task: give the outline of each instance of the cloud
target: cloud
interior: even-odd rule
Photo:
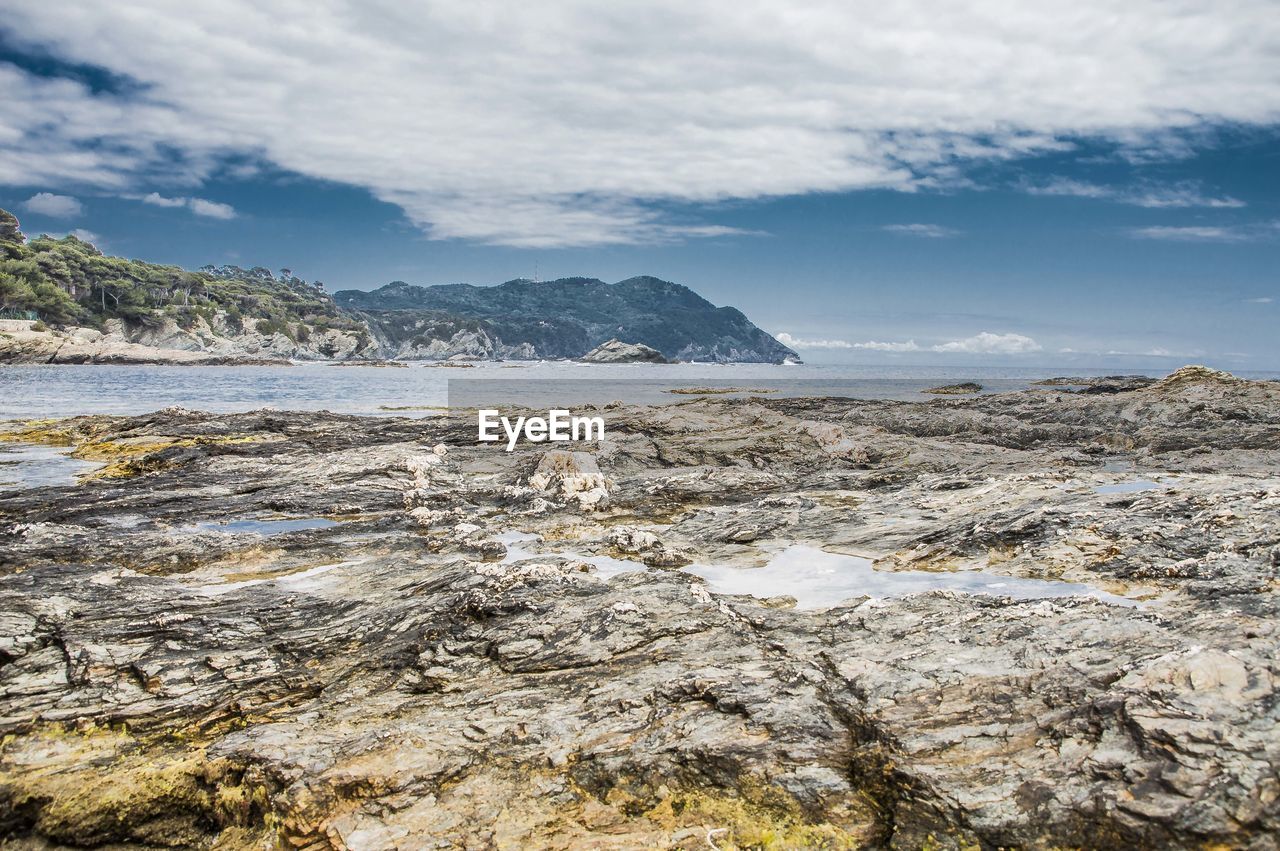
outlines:
[[[899,235],[929,238],[947,238],[957,236],[961,231],[934,224],[895,224],[883,226],[882,230]]]
[[[851,348],[877,351],[894,352],[912,352],[923,350],[914,340],[909,340],[904,342],[890,342],[870,341],[853,344]]]
[[[1159,346],[1140,351],[1110,350],[1103,354],[1110,356],[1136,357],[1175,358],[1182,359],[1186,358],[1201,357],[1206,353],[1200,350],[1186,351],[1175,351],[1162,346]]]
[[[105,240],[97,233],[86,229],[79,228],[64,232],[61,231],[44,234],[52,239],[61,239],[68,236],[76,238],[84,242],[92,244],[96,247],[100,247],[105,244]]]
[[[0,64],[0,183],[30,186],[84,185],[123,194],[153,184],[197,186],[228,168],[262,166],[359,187],[399,207],[432,237],[532,246],[639,243],[725,234],[714,222],[673,221],[667,211],[731,200],[879,188],[904,191],[965,184],[969,166],[1065,150],[1083,139],[1152,160],[1182,155],[1215,126],[1264,126],[1280,121],[1279,17],[1269,1],[1053,0],[1024,5],[988,0],[942,7],[926,0],[887,4],[642,0],[565,0],[557,3],[337,0],[308,5],[302,27],[297,2],[234,0],[175,5],[167,0],[11,0],[4,6],[8,33],[63,60],[105,68],[131,85],[95,91],[74,80],[38,76]]]
[[[137,199],[149,205],[167,208],[187,207],[196,215],[226,220],[237,217],[236,210],[230,205],[193,197],[165,197],[154,191]]]
[[[1022,354],[1040,351],[1043,347],[1032,338],[1014,333],[999,334],[984,332],[967,338],[940,343],[932,346],[922,347],[913,340],[902,342],[886,342],[878,341],[852,342],[836,339],[799,339],[786,332],[775,335],[779,341],[794,349],[865,350],[900,353],[921,352],[981,354]]]
[[[72,218],[80,215],[83,211],[83,204],[76,198],[71,196],[54,194],[47,192],[41,192],[34,195],[26,201],[24,205],[27,210],[33,213],[56,218]]]
[[[1043,347],[1031,337],[1014,333],[997,334],[984,331],[974,336],[945,343],[932,347],[933,352],[954,352],[976,354],[1020,354],[1040,351]]]
[[[178,197],[165,197],[156,192],[152,192],[138,199],[147,204],[165,208],[174,208],[185,207],[188,202],[188,198]]]
[[[1199,183],[1194,181],[1184,181],[1168,185],[1147,183],[1126,187],[1107,186],[1063,177],[1051,177],[1046,182],[1022,184],[1023,190],[1032,195],[1061,196],[1101,199],[1148,208],[1240,208],[1246,206],[1245,202],[1228,196],[1216,197],[1205,194]]]
[[[1186,184],[1167,187],[1157,187],[1135,190],[1131,194],[1119,196],[1124,202],[1147,208],[1182,208],[1197,207],[1234,209],[1247,206],[1245,202],[1229,196],[1215,197],[1205,195],[1198,189]]]
[[[1132,238],[1150,240],[1196,242],[1243,242],[1253,238],[1251,231],[1235,227],[1219,226],[1151,226],[1130,229],[1128,233]]]
[[[1053,177],[1042,183],[1022,183],[1022,189],[1029,194],[1036,195],[1094,198],[1109,198],[1114,197],[1114,190],[1109,187],[1062,177]]]
[[[190,198],[189,203],[190,208],[196,215],[226,220],[236,217],[236,212],[232,206],[224,203],[215,202],[199,198]]]
[[[795,349],[860,350],[869,350],[891,352],[915,352],[924,350],[913,340],[902,342],[880,342],[876,341],[860,342],[852,342],[836,339],[800,339],[784,332],[776,335],[777,339],[785,345]]]
[[[1257,304],[1261,305],[1266,304],[1270,304],[1274,302],[1274,298],[1270,297],[1257,297],[1255,298],[1242,299],[1243,303],[1250,304]]]
[[[776,339],[784,345],[794,349],[848,349],[855,348],[853,344],[843,340],[803,339],[797,338],[786,332],[776,334]]]

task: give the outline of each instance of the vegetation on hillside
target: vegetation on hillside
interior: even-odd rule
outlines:
[[[117,317],[131,324],[158,325],[167,317],[188,329],[202,317],[212,326],[219,311],[230,330],[256,330],[264,334],[279,332],[302,342],[314,330],[329,328],[363,329],[363,324],[341,312],[319,282],[306,282],[285,269],[277,275],[261,267],[245,269],[234,266],[206,266],[198,271],[103,255],[96,247],[73,236],[25,238],[15,216],[0,209],[0,315],[32,316],[50,324],[100,326],[104,320]]]

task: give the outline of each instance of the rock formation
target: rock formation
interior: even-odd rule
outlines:
[[[39,324],[30,320],[0,320],[0,363],[31,364],[118,364],[203,365],[288,364],[285,355],[276,353],[272,348],[258,345],[240,347],[230,343],[212,351],[201,348],[175,348],[129,341],[119,327],[109,328],[107,333],[89,328],[39,329]]]
[[[586,353],[580,360],[587,363],[655,363],[662,364],[670,362],[659,352],[644,344],[624,343],[616,339],[611,339]]]
[[[1046,389],[915,403],[810,398],[698,399],[659,407],[609,406],[607,441],[573,453],[529,443],[504,453],[452,418],[419,420],[268,411],[218,415],[175,409],[138,417],[89,417],[11,426],[6,438],[54,443],[109,464],[90,480],[0,494],[0,828],[10,847],[563,848],[1273,848],[1280,828],[1280,686],[1275,649],[1280,638],[1280,386],[1190,370],[1148,387],[1097,395]],[[934,591],[893,598],[853,595],[810,610],[789,599],[722,595],[679,562],[757,569],[790,542],[870,557],[877,568],[1077,582],[1116,595],[1036,598]]]
[[[975,382],[965,382],[961,383],[940,386],[927,389],[921,392],[934,395],[970,395],[981,392],[983,388],[982,385]]]

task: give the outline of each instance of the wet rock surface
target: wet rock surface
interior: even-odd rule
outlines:
[[[9,439],[60,444],[106,466],[75,484],[0,491],[0,831],[6,847],[422,848],[463,847],[1275,848],[1280,824],[1277,572],[1280,568],[1280,386],[1191,369],[1149,386],[1094,394],[1041,390],[914,403],[816,399],[697,399],[660,407],[608,406],[608,441],[564,449],[478,445],[460,419],[407,420],[268,411],[220,416],[172,408],[139,418],[97,417],[9,426]],[[681,566],[690,562],[751,569],[794,542],[869,558],[879,570],[952,571],[1075,582],[1128,598],[1129,606],[1085,596],[1031,599],[937,591],[887,598],[856,596],[804,611],[784,599],[723,595]],[[1158,485],[1140,491],[1108,490],[1138,479]]]

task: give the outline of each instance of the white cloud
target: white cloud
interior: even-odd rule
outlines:
[[[1038,195],[1095,198],[1114,198],[1114,190],[1105,186],[1067,178],[1055,177],[1045,182],[1036,184],[1028,183],[1021,187],[1029,194]]]
[[[231,219],[236,216],[236,212],[232,206],[227,204],[198,198],[191,198],[188,205],[193,213],[197,215],[225,220]]]
[[[1146,208],[1181,208],[1196,207],[1219,208],[1241,208],[1247,206],[1245,202],[1229,196],[1216,197],[1204,195],[1200,190],[1191,185],[1182,184],[1169,187],[1153,187],[1135,190],[1130,194],[1121,196],[1121,200]]]
[[[776,339],[784,345],[794,349],[849,349],[854,348],[853,344],[842,340],[804,339],[797,338],[786,332],[776,334]]]
[[[1138,357],[1177,358],[1202,357],[1205,353],[1200,350],[1177,352],[1162,346],[1158,346],[1149,349],[1138,351],[1111,350],[1104,353],[1109,356]]]
[[[947,238],[957,236],[960,232],[952,228],[933,224],[913,223],[915,224],[900,224],[888,225],[881,227],[884,231],[900,235],[928,238]]]
[[[24,206],[29,212],[56,218],[72,218],[80,215],[83,211],[83,204],[76,198],[71,196],[54,194],[47,192],[41,192],[34,195],[25,202]]]
[[[1152,226],[1129,229],[1130,237],[1138,239],[1169,241],[1204,242],[1237,242],[1246,241],[1251,238],[1249,232],[1238,228],[1221,226]]]
[[[852,342],[836,339],[801,339],[784,332],[776,335],[779,341],[794,349],[829,349],[866,350],[901,353],[914,352],[985,354],[1021,354],[1039,351],[1043,347],[1032,338],[1014,333],[999,334],[984,332],[967,338],[940,343],[932,346],[922,347],[913,340],[902,342],[886,342],[878,341]]]
[[[924,350],[913,340],[902,342],[881,342],[877,341],[857,342],[852,342],[836,339],[800,339],[784,332],[776,335],[777,340],[794,349],[863,350],[869,350],[891,352],[912,352]]]
[[[954,352],[976,354],[1020,354],[1040,351],[1042,346],[1030,337],[1014,333],[998,334],[984,331],[974,336],[945,343],[932,347],[933,352]]]
[[[909,340],[904,342],[890,342],[870,341],[853,344],[851,348],[877,351],[894,352],[913,352],[922,350],[920,346],[913,340]]]
[[[147,204],[167,208],[177,208],[184,207],[188,208],[197,215],[225,220],[235,218],[237,211],[230,205],[193,197],[165,197],[156,192],[152,192],[137,199]]]
[[[45,234],[51,238],[56,239],[61,239],[68,236],[74,237],[84,242],[92,244],[96,247],[101,248],[105,243],[104,239],[98,234],[86,229],[79,228],[64,232],[56,232]]]
[[[124,193],[161,180],[195,186],[228,163],[256,163],[364,188],[397,205],[430,235],[532,246],[647,242],[725,233],[713,225],[674,222],[658,211],[669,205],[872,188],[913,189],[964,184],[967,164],[1063,150],[1082,137],[1120,147],[1139,160],[1182,155],[1205,126],[1280,122],[1280,64],[1273,61],[1280,25],[1272,0],[1130,0],[1056,0],[1019,4],[990,0],[944,6],[924,0],[896,3],[703,0],[565,0],[557,3],[331,0],[301,6],[291,0],[222,0],[176,5],[166,0],[10,0],[4,10],[9,31],[70,61],[102,66],[140,83],[126,95],[94,94],[78,82],[35,78],[10,65],[0,66],[0,184],[44,186],[82,184]]]
[[[174,208],[185,207],[189,199],[182,197],[165,197],[156,192],[152,192],[138,199],[144,203],[155,206],[166,208]]]
[[[1247,304],[1270,304],[1274,302],[1274,298],[1270,297],[1258,297],[1245,299],[1242,301]]]
[[[1228,196],[1217,197],[1206,194],[1197,182],[1187,181],[1166,185],[1148,183],[1125,187],[1106,186],[1062,177],[1053,177],[1043,183],[1023,183],[1023,190],[1034,195],[1063,196],[1102,199],[1148,208],[1240,208],[1246,206],[1245,202]]]

